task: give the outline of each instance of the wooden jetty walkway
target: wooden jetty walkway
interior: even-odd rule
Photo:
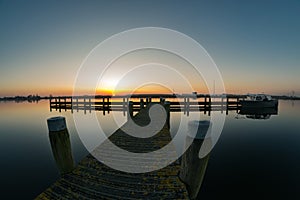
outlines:
[[[179,176],[180,166],[179,162],[175,162],[162,169],[146,173],[128,173],[112,169],[100,162],[91,155],[88,155],[70,173],[63,174],[62,177],[37,197],[36,199],[190,199],[186,185],[180,181]],[[171,137],[168,126],[166,123],[159,133],[149,138],[138,138],[130,136],[119,129],[110,136],[108,139],[119,147],[132,152],[147,152],[154,151],[163,147],[171,141]],[[117,159],[137,164],[134,159],[122,155],[112,156],[112,150],[106,141],[94,150],[99,151],[105,156],[111,157],[111,159]],[[148,106],[133,117],[133,119],[137,124],[144,125],[148,124],[150,120],[148,114],[149,107],[154,104],[148,104]],[[156,164],[151,162],[147,162],[147,158],[145,158],[145,167]],[[176,153],[174,147],[173,157]]]
[[[49,99],[50,105],[50,111],[55,110],[61,111],[62,110],[71,110],[71,112],[82,110],[86,113],[87,111],[91,112],[93,110],[102,111],[105,116],[105,112],[116,111],[120,111],[124,113],[128,110],[129,102],[132,102],[132,108],[133,112],[138,112],[142,108],[149,103],[161,103],[164,101],[170,101],[170,112],[183,112],[188,115],[191,112],[198,112],[198,111],[210,114],[210,111],[225,111],[227,115],[229,110],[234,110],[238,111],[240,107],[239,99],[245,99],[247,95],[215,95],[199,94],[195,95],[189,94],[183,95],[161,94],[139,94],[141,95],[121,96],[70,96],[52,97]]]

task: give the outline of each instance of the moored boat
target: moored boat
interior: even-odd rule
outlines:
[[[242,108],[277,108],[278,106],[278,100],[276,99],[271,99],[273,98],[269,95],[261,94],[254,94],[252,95],[248,95],[247,99],[239,101]]]

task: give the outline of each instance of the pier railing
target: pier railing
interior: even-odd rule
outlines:
[[[166,101],[170,101],[170,112],[183,112],[189,116],[189,112],[202,112],[210,114],[211,111],[219,111],[228,113],[229,110],[234,110],[238,111],[240,107],[239,99],[245,99],[246,95],[216,95],[212,96],[203,94],[204,95],[143,95],[121,96],[62,96],[52,97],[49,99],[50,103],[50,112],[54,109],[59,111],[64,110],[71,110],[71,112],[82,110],[85,112],[83,113],[94,111],[102,111],[104,115],[106,112],[115,111],[119,111],[125,113],[129,110],[129,106],[132,106],[131,110],[134,112],[138,112],[143,107],[150,103],[162,103]],[[128,102],[132,102],[131,104]]]

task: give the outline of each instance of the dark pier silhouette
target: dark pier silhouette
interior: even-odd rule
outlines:
[[[137,112],[149,103],[161,103],[166,101],[170,101],[170,112],[183,112],[188,115],[191,112],[197,112],[199,111],[209,115],[211,111],[225,111],[227,115],[229,110],[234,110],[238,111],[240,109],[240,105],[239,100],[246,98],[246,95],[212,95],[202,94],[194,95],[190,94],[182,95],[154,94],[140,94],[136,95],[127,96],[129,95],[119,96],[71,96],[53,97],[49,99],[50,103],[50,111],[55,110],[61,111],[62,110],[71,110],[71,112],[82,110],[86,113],[87,112],[91,112],[93,110],[98,111],[102,111],[104,115],[111,111],[119,111],[124,113],[129,109],[131,109],[131,112]]]

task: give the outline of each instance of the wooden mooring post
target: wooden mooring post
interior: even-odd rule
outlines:
[[[205,173],[209,158],[209,154],[203,158],[199,158],[199,153],[209,129],[210,123],[209,121],[191,121],[188,125],[188,134],[186,138],[185,144],[188,147],[185,153],[183,154],[181,164],[181,169],[179,175],[180,179],[186,184],[189,194],[190,199],[196,199],[202,184]]]
[[[73,170],[74,166],[74,163],[72,153],[70,140],[69,135],[66,124],[65,118],[63,117],[53,117],[48,119],[47,118],[47,122],[49,133],[49,137],[51,145],[53,155],[56,162],[58,168],[61,173],[64,174],[69,172]]]

